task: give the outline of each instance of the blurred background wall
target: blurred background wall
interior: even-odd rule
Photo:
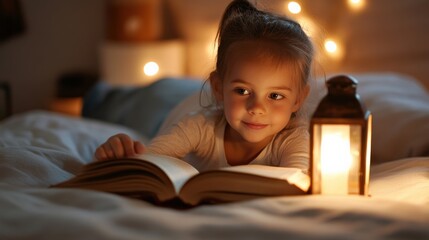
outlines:
[[[67,96],[59,90],[59,83],[73,88],[73,81],[91,81],[96,80],[110,81],[116,84],[138,84],[141,72],[143,58],[148,61],[153,57],[160,64],[158,75],[140,77],[146,79],[142,84],[147,84],[158,77],[172,75],[201,79],[205,79],[213,67],[215,56],[214,39],[220,18],[230,0],[90,0],[17,0],[20,6],[25,27],[23,31],[0,42],[0,81],[8,81],[12,90],[13,113],[17,113],[35,109],[50,109],[57,98]],[[258,7],[281,14],[286,14],[300,22],[311,36],[318,50],[316,65],[316,74],[320,75],[324,73],[392,71],[412,75],[429,89],[429,0],[369,0],[354,4],[349,0],[297,0],[301,10],[295,14],[291,13],[289,1],[283,0],[252,0]],[[331,40],[334,48],[329,51],[324,47],[327,40]],[[82,88],[82,82],[75,85]]]

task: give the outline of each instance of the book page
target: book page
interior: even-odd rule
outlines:
[[[297,186],[305,191],[309,189],[310,184],[310,180],[309,176],[302,172],[302,170],[297,168],[290,168],[273,166],[259,165],[254,165],[244,165],[222,168],[219,170],[238,172],[246,173],[265,177],[272,178],[282,179],[288,181],[289,183]]]
[[[186,162],[182,160],[164,155],[150,154],[147,153],[136,156],[136,158],[145,160],[154,164],[161,168],[171,180],[174,186],[176,193],[178,193],[181,188],[186,181],[193,176],[199,173],[195,168]]]
[[[206,171],[194,176],[192,179],[188,180],[182,188],[180,195],[181,199],[188,204],[192,205],[196,205],[202,202],[230,202],[239,201],[262,197],[292,195],[299,195],[306,194],[310,186],[310,180],[309,176],[303,173],[301,169],[260,165],[241,165]]]

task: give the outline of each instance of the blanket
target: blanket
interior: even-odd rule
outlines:
[[[98,144],[115,132],[125,132],[146,141],[142,136],[132,130],[122,126],[86,119],[75,118],[43,111],[37,111],[15,116],[0,125],[0,213],[0,239],[235,239],[239,238],[254,239],[282,239],[286,237],[298,239],[425,239],[429,236],[429,157],[404,158],[371,167],[370,197],[354,196],[328,196],[312,195],[292,197],[274,197],[230,204],[206,205],[187,210],[178,210],[162,208],[149,203],[106,193],[77,189],[49,189],[49,185],[68,179],[84,164],[92,160],[92,154]]]

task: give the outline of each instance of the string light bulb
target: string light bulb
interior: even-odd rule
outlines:
[[[325,51],[329,57],[336,60],[340,60],[342,59],[344,55],[344,51],[343,48],[339,42],[331,38],[330,39],[326,39],[324,43],[324,47]]]
[[[338,48],[337,44],[334,40],[330,39],[327,39],[325,42],[324,47],[325,45],[325,50],[329,53],[334,53],[336,52]]]
[[[295,14],[297,14],[301,12],[301,7],[299,3],[294,1],[292,1],[287,4],[287,7],[290,13]]]
[[[360,10],[364,8],[366,4],[366,1],[364,0],[347,0],[349,8],[356,11]]]

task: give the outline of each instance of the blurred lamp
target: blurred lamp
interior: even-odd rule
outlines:
[[[156,75],[159,71],[159,65],[155,62],[151,61],[144,64],[143,71],[143,73],[147,76],[152,76]]]
[[[360,98],[356,92],[357,82],[353,77],[342,75],[333,77],[327,81],[328,94],[322,99],[312,117],[310,127],[310,160],[311,192],[314,194],[345,195],[349,194],[368,195],[371,142],[371,127],[372,117],[369,111],[367,111],[361,102]]]
[[[138,43],[108,42],[103,44],[101,51],[101,76],[103,80],[112,85],[147,85],[161,78],[168,77],[179,77],[184,75],[185,65],[185,50],[184,43],[180,40],[162,40],[158,41],[151,41]]]

